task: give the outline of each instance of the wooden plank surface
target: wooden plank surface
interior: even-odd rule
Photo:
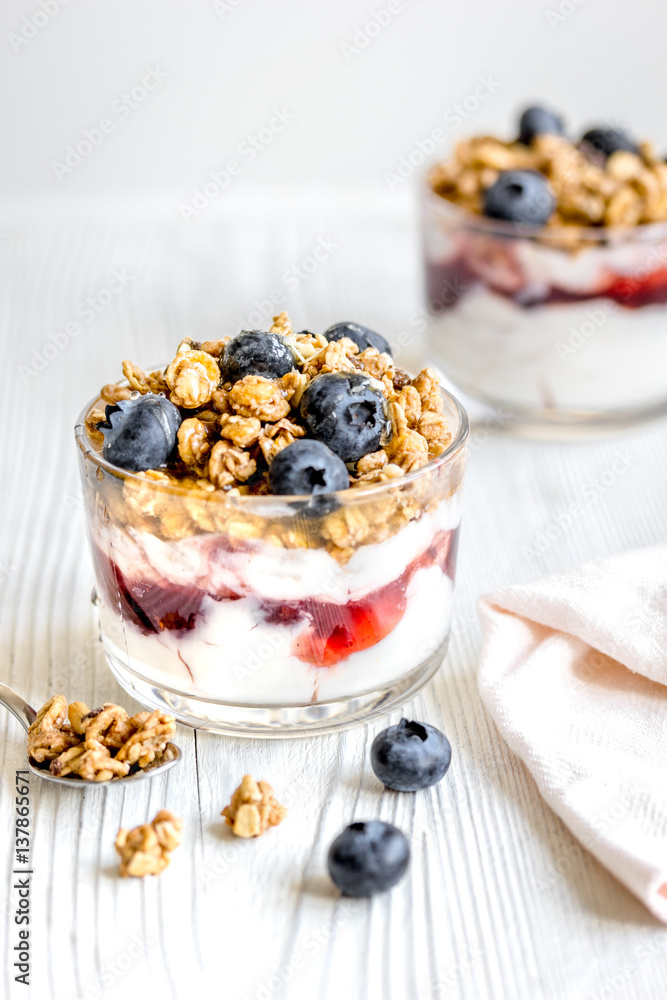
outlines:
[[[182,998],[195,991],[242,1000],[271,997],[499,1000],[663,999],[667,993],[667,931],[577,843],[540,798],[528,770],[508,752],[479,702],[475,674],[480,638],[474,606],[480,592],[583,560],[666,539],[667,529],[667,426],[663,421],[611,440],[542,444],[510,437],[502,429],[473,431],[457,585],[457,607],[450,652],[435,680],[405,711],[445,729],[454,747],[454,765],[441,785],[417,796],[389,793],[373,777],[368,760],[370,741],[387,719],[334,736],[292,741],[244,741],[179,729],[184,764],[150,784],[82,792],[32,784],[32,995],[44,1000],[145,995]],[[231,328],[278,289],[299,326],[319,329],[338,318],[356,318],[391,335],[409,334],[405,363],[420,350],[420,291],[414,232],[408,213],[367,208],[325,214],[309,207],[282,216],[229,211],[188,230],[176,217],[71,221],[8,219],[0,247],[3,392],[0,396],[3,486],[0,525],[0,678],[40,705],[54,690],[93,704],[116,699],[131,707],[107,670],[97,641],[72,430],[75,416],[101,383],[117,376],[121,357],[148,364],[165,359],[184,332],[204,338]],[[393,821],[411,837],[414,858],[408,875],[393,893],[370,901],[344,901],[333,891],[324,873],[330,840],[351,820],[377,817]],[[0,716],[2,792],[0,851],[5,877],[0,923],[3,957],[1,995],[11,998],[29,994],[14,981],[13,776],[25,764],[23,731],[5,712]],[[186,840],[163,877],[120,881],[113,844],[118,827],[144,821],[164,805],[186,818]],[[252,843],[237,841],[227,832],[218,816],[241,773],[270,779],[290,809],[283,827]],[[294,288],[283,276],[308,256],[320,237],[334,245],[328,258]],[[113,272],[125,270],[126,288],[86,320],[86,298],[98,301]],[[76,320],[81,329],[37,372],[49,336]],[[598,481],[621,453],[628,468],[605,487]],[[575,500],[583,511],[568,527],[564,515]],[[539,552],[539,536],[550,527],[555,539]]]

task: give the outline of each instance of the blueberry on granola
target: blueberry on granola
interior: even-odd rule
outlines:
[[[397,791],[415,791],[429,787],[440,781],[448,769],[451,761],[451,746],[446,736],[435,727],[403,718],[398,724],[387,728],[377,735],[371,747],[371,763],[374,773],[385,786]]]
[[[321,441],[309,439],[298,439],[283,449],[274,457],[269,470],[269,487],[272,494],[284,495],[326,494],[347,489],[349,485],[349,476],[345,463]]]
[[[385,400],[381,391],[375,388],[368,376],[354,372],[321,373],[311,381],[303,393],[300,405],[300,414],[311,435],[324,443],[346,463],[356,462],[365,455],[377,450],[389,432]]]
[[[347,337],[356,344],[361,352],[371,347],[376,348],[379,352],[391,355],[391,348],[387,340],[380,334],[362,325],[352,322],[339,322],[327,329],[324,334],[328,341],[337,341]]]
[[[488,217],[524,225],[541,226],[548,220],[555,208],[555,200],[548,182],[541,173],[531,170],[512,170],[500,172],[495,182],[484,193],[483,200],[484,212]]]
[[[279,378],[295,368],[295,354],[280,335],[255,330],[240,332],[226,344],[220,363],[221,372],[227,381],[234,383],[248,375],[260,376],[270,379]]]
[[[533,106],[524,110],[519,120],[519,141],[528,146],[536,136],[544,134],[563,135],[563,120],[551,111],[539,106]]]
[[[135,398],[121,401],[106,408],[106,420],[97,424],[104,437],[101,454],[110,463],[130,471],[143,471],[165,467],[175,448],[178,430],[182,419],[179,409],[162,395],[148,393]]]
[[[382,821],[355,822],[348,826],[332,843],[328,853],[327,864],[330,876],[335,885],[347,896],[364,897],[388,890],[396,884],[406,871],[410,860],[410,846],[404,834],[393,825]]]
[[[635,142],[628,136],[626,132],[619,128],[602,126],[593,128],[584,133],[581,142],[606,157],[617,151],[627,151],[639,155],[639,150]]]

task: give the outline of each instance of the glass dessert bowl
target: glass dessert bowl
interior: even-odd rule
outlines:
[[[452,160],[434,167],[425,179],[421,197],[423,246],[428,315],[427,343],[433,361],[461,391],[498,411],[503,420],[536,428],[599,428],[619,426],[667,412],[667,388],[662,375],[667,359],[667,166],[646,143],[637,146],[617,129],[591,130],[576,147],[558,134],[525,135],[524,142],[504,143],[487,136],[469,140],[458,148]],[[500,206],[494,198],[502,181],[517,180],[513,193],[500,192]]]
[[[340,728],[385,712],[413,695],[436,671],[445,652],[450,628],[461,494],[469,424],[461,406],[424,372],[408,384],[406,374],[385,366],[387,425],[384,446],[345,466],[346,488],[324,493],[328,480],[312,495],[267,492],[277,453],[269,443],[280,438],[277,422],[261,421],[263,438],[247,446],[244,454],[258,466],[242,484],[217,469],[214,444],[205,464],[186,466],[182,456],[191,457],[190,420],[212,421],[216,411],[199,408],[198,417],[186,416],[178,433],[178,458],[163,469],[127,470],[108,460],[97,426],[105,401],[108,421],[114,421],[114,387],[83,410],[76,429],[102,636],[107,659],[121,684],[142,702],[168,710],[184,723],[212,730],[251,736],[289,736]],[[435,413],[448,430],[435,457],[410,461],[409,403],[417,404],[421,390],[422,421]],[[377,375],[387,356],[375,349],[355,353],[346,341],[304,365],[301,358],[294,371],[322,375],[323,357],[372,362]],[[160,376],[134,391],[128,403],[154,404]],[[217,421],[238,435],[243,414],[218,413]],[[214,401],[223,410],[231,395],[228,381]],[[292,448],[288,483],[299,460],[299,448]],[[287,385],[292,377],[284,375],[271,384]],[[236,455],[233,467],[237,473],[243,464]],[[212,442],[220,431],[207,429]],[[293,401],[289,421],[297,418]]]

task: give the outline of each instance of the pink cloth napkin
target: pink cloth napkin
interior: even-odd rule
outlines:
[[[661,920],[667,923],[667,548],[665,544],[578,566],[525,585],[512,586],[480,598],[478,608],[485,636],[478,676],[481,697],[509,746],[527,764],[544,798],[581,842]]]

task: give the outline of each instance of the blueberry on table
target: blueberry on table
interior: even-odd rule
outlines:
[[[235,383],[247,375],[256,375],[271,379],[278,378],[286,374],[294,368],[295,358],[293,351],[280,335],[254,330],[240,332],[226,344],[220,363],[222,375],[227,381]]]
[[[309,439],[299,439],[284,448],[274,457],[269,470],[269,486],[271,493],[281,495],[326,494],[349,488],[349,476],[345,463],[322,442]]]
[[[98,425],[104,436],[102,451],[103,458],[113,464],[129,471],[143,471],[165,467],[175,447],[177,434],[182,418],[178,407],[161,395],[150,393],[121,401],[106,408],[106,420]]]
[[[604,126],[592,128],[583,134],[581,141],[606,157],[617,151],[627,151],[639,155],[639,150],[636,144],[622,129]]]
[[[365,455],[378,450],[389,431],[384,394],[374,387],[368,376],[355,372],[337,372],[318,375],[309,384],[303,394],[300,404],[300,414],[311,435],[324,443],[346,463],[356,462]]]
[[[563,122],[561,118],[551,111],[539,106],[533,106],[524,110],[519,120],[519,141],[528,146],[535,136],[544,134],[563,135]]]
[[[387,340],[380,334],[362,325],[352,322],[339,322],[327,329],[324,334],[328,341],[337,341],[345,337],[355,342],[361,352],[370,347],[375,348],[382,353],[388,353],[391,357],[391,348]]]
[[[410,859],[410,848],[405,835],[392,824],[376,821],[356,822],[347,827],[332,843],[328,854],[327,865],[330,876],[335,885],[347,896],[364,897],[388,890],[398,882],[407,869]]]
[[[555,200],[547,179],[537,171],[527,170],[510,170],[500,172],[495,182],[484,192],[483,205],[485,215],[491,218],[538,227],[546,222],[555,208]]]
[[[397,791],[415,791],[429,787],[440,781],[450,766],[451,758],[451,746],[445,735],[435,727],[403,718],[399,723],[382,731],[374,740],[371,749],[371,765],[376,776],[388,787]]]

